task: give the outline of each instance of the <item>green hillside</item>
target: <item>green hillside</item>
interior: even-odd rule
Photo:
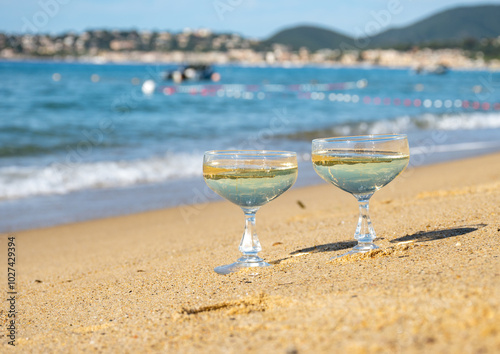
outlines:
[[[370,47],[391,47],[403,45],[426,44],[431,43],[458,44],[467,39],[495,38],[500,36],[500,5],[474,6],[460,7],[444,11],[405,27],[389,29],[368,39]],[[354,40],[350,37],[329,29],[312,26],[298,26],[282,30],[256,45],[256,49],[270,49],[274,43],[284,44],[294,51],[304,47],[312,51],[323,49],[339,49],[352,48]]]
[[[311,26],[300,26],[282,30],[272,36],[259,44],[264,48],[268,48],[273,44],[282,44],[287,46],[293,50],[298,50],[302,47],[305,47],[312,51],[328,48],[329,49],[335,49],[340,47],[343,42],[347,44],[352,44],[352,38],[331,30],[323,28]]]
[[[500,5],[487,5],[483,6],[461,7],[448,10],[439,13],[406,27],[390,29],[375,36],[370,39],[370,46],[383,47],[390,47],[403,44],[419,44],[435,42],[454,42],[458,43],[468,38],[482,39],[480,38],[494,38],[500,35]]]

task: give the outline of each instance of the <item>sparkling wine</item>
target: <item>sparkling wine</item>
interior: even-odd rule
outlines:
[[[378,151],[364,152],[360,153],[355,150],[325,150],[313,152],[312,157],[313,165],[316,171],[323,179],[348,192],[354,194],[370,194],[380,189],[390,182],[404,170],[409,161],[409,155],[396,152]]]
[[[233,203],[243,207],[256,207],[261,206],[274,199],[289,189],[294,183],[297,177],[298,170],[296,164],[291,167],[259,167],[257,163],[244,168],[226,167],[219,165],[215,166],[207,164],[203,165],[203,175],[208,186],[218,194]]]

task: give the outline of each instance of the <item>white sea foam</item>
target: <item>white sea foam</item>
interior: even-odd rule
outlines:
[[[424,114],[416,117],[404,116],[396,118],[370,122],[346,123],[335,126],[331,129],[339,135],[370,134],[400,133],[418,130],[462,130],[493,129],[500,128],[500,112],[481,113],[448,114],[443,115],[433,114]]]
[[[168,155],[139,160],[117,161],[109,161],[89,163],[67,164],[56,162],[47,166],[12,166],[0,168],[0,199],[13,199],[39,195],[62,194],[89,188],[104,188],[123,187],[136,184],[160,182],[172,179],[201,175],[202,162],[199,155],[181,154],[166,154]]]
[[[492,149],[496,149],[500,148],[500,142],[491,142],[471,142],[450,144],[436,145],[431,148],[431,151],[435,153],[457,152],[462,151],[483,150]],[[429,154],[429,146],[418,146],[410,148],[410,156],[425,154]]]

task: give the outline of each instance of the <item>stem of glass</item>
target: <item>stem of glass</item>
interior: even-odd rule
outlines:
[[[257,262],[261,262],[264,260],[256,255],[262,250],[256,231],[256,222],[255,215],[259,208],[242,208],[245,215],[245,228],[244,232],[239,248],[240,252],[244,255],[238,259],[238,262],[252,263]]]
[[[371,250],[380,248],[374,244],[373,241],[376,237],[376,235],[371,222],[369,214],[369,201],[373,193],[366,195],[360,195],[356,196],[359,203],[359,211],[360,211],[357,228],[354,236],[358,243],[353,249],[358,252],[367,252]]]

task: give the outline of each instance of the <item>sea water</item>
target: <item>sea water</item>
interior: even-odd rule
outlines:
[[[215,91],[196,91],[183,84],[184,92],[164,88],[172,84],[160,80],[161,72],[176,65],[67,63],[57,62],[2,62],[0,67],[0,231],[16,230],[179,205],[207,202],[216,198],[202,180],[203,151],[217,149],[264,149],[297,151],[300,173],[296,185],[322,183],[311,166],[310,146],[313,138],[347,135],[398,133],[407,133],[411,150],[410,167],[500,150],[500,113],[494,107],[500,100],[500,73],[481,71],[451,71],[443,76],[417,75],[410,69],[317,67],[252,67],[232,65],[214,67],[223,77]],[[151,94],[144,93],[140,87],[146,79],[156,81],[156,90]],[[355,83],[349,86],[338,84],[334,90],[322,91],[321,83]],[[472,108],[474,101],[491,103],[488,110]],[[471,102],[470,107],[463,107],[463,99]],[[367,86],[355,84],[361,80],[366,80]],[[238,90],[244,84],[245,91]]]

